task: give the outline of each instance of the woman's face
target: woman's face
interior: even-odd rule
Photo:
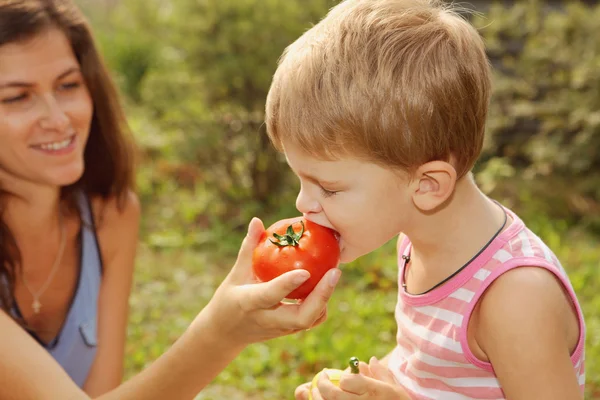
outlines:
[[[4,189],[11,191],[10,185],[19,182],[25,182],[47,186],[65,186],[76,182],[84,172],[84,150],[89,134],[93,111],[92,100],[70,42],[64,33],[58,29],[49,29],[26,41],[9,43],[0,47],[0,182],[9,182]]]

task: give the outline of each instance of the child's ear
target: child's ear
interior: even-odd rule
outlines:
[[[411,186],[413,190],[412,194],[414,205],[422,211],[427,212],[433,211],[447,201],[453,193],[455,188],[457,177],[456,171],[451,164],[443,161],[432,161],[420,166],[414,174]]]

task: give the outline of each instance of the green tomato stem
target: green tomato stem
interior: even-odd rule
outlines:
[[[277,240],[269,239],[272,243],[280,247],[291,246],[295,246],[299,245],[299,242],[304,233],[305,227],[303,222],[301,219],[301,231],[298,233],[295,232],[292,225],[289,225],[286,231],[286,234],[282,235],[276,234],[278,233],[273,233],[273,237]]]

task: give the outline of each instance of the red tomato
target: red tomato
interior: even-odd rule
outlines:
[[[286,272],[296,269],[304,269],[310,272],[310,278],[298,288],[288,295],[287,299],[305,299],[325,274],[329,270],[338,266],[340,254],[339,244],[335,233],[332,229],[316,224],[301,217],[297,217],[278,221],[266,230],[253,254],[253,266],[254,272],[258,279],[264,282],[272,279]]]

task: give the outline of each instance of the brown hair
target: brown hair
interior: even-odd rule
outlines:
[[[105,199],[114,195],[118,200],[118,204],[122,207],[128,192],[134,188],[134,150],[125,116],[120,103],[118,94],[95,44],[91,29],[86,19],[71,0],[0,0],[0,45],[27,40],[51,28],[57,28],[63,31],[70,42],[91,95],[94,106],[89,138],[84,154],[85,169],[81,178],[72,185],[62,188],[61,199],[70,209],[74,209],[74,195],[76,191],[83,191],[89,196],[99,196]],[[5,222],[0,219],[0,305],[7,313],[14,304],[14,290],[15,272],[21,261],[20,253],[14,237]],[[0,207],[0,218],[3,211]]]
[[[268,135],[278,150],[282,151],[284,143],[293,143],[313,156],[328,160],[346,156],[353,156],[385,166],[411,171],[424,163],[435,160],[453,161],[459,177],[466,175],[472,168],[481,151],[491,88],[491,73],[483,42],[477,31],[459,14],[459,10],[437,0],[347,0],[334,7],[324,19],[308,31],[283,52],[267,98],[266,121]]]

